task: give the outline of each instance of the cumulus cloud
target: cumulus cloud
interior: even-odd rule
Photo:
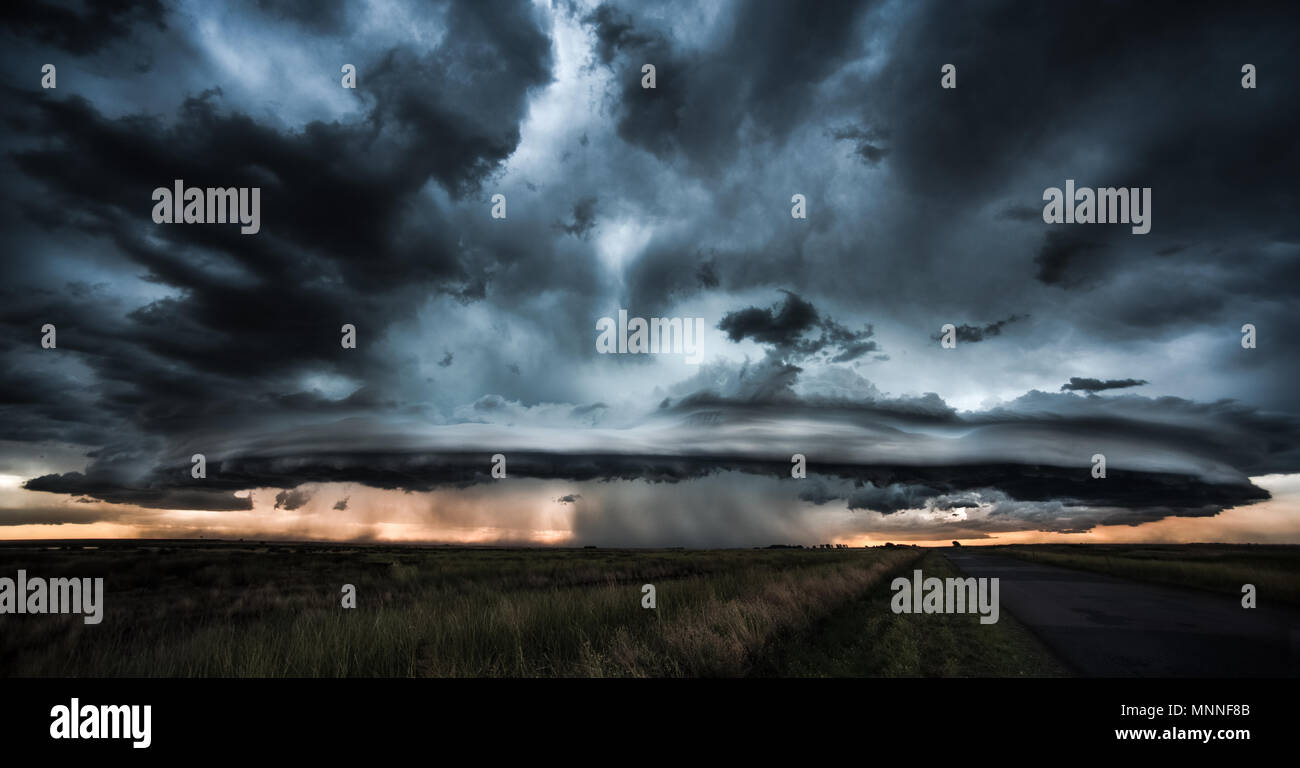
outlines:
[[[879,345],[871,339],[875,331],[868,325],[856,332],[828,317],[823,317],[812,303],[789,291],[782,291],[786,297],[781,303],[768,308],[750,307],[730,312],[724,315],[717,327],[733,342],[749,339],[771,347],[774,353],[791,360],[799,360],[820,355],[832,362],[847,362],[879,349]]]

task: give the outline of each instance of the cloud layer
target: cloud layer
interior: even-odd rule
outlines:
[[[1294,217],[1300,105],[1291,73],[1300,37],[1295,11],[1272,5],[1062,3],[1028,12],[1015,3],[828,2],[813,4],[358,2],[315,4],[165,2],[82,10],[36,1],[0,16],[9,79],[0,109],[0,223],[6,233],[0,319],[0,476],[18,477],[13,495],[0,495],[0,524],[112,522],[115,508],[262,517],[314,511],[378,524],[365,489],[487,500],[501,483],[538,482],[584,536],[619,543],[742,543],[817,535],[812,517],[981,536],[1208,517],[1268,498],[1251,477],[1300,473],[1300,398],[1294,385],[1300,240]],[[150,192],[178,178],[191,185],[260,187],[263,225],[255,237],[225,225],[154,225]],[[1153,230],[1138,237],[1125,226],[1044,224],[1041,192],[1065,182],[1153,188]],[[598,355],[594,322],[622,308],[632,316],[705,318],[704,365],[686,365],[678,355]],[[58,64],[58,88],[40,88],[41,64]],[[790,478],[792,454],[807,456],[809,478]],[[940,88],[940,66],[957,66],[957,89]],[[791,195],[806,196],[808,219],[790,217]],[[1239,86],[1245,62],[1259,70],[1257,89]],[[357,67],[357,89],[339,85],[343,64]],[[193,453],[208,458],[207,478],[190,476]],[[358,329],[355,350],[339,345],[344,323]],[[508,458],[507,480],[490,475],[496,453]],[[1107,457],[1107,478],[1090,475],[1096,453]],[[644,64],[656,66],[656,88],[641,87]],[[41,347],[44,325],[57,327],[57,347]],[[494,194],[506,196],[507,217],[491,216]],[[1257,327],[1257,346],[1241,346],[1244,324]],[[484,500],[483,523],[505,512]],[[957,348],[939,343],[951,323]]]

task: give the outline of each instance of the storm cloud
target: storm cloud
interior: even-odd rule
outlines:
[[[789,291],[783,291],[785,298],[780,304],[769,308],[750,307],[725,314],[717,326],[732,341],[750,339],[769,346],[776,353],[787,358],[797,360],[820,354],[827,356],[831,362],[847,362],[879,349],[879,345],[870,340],[874,330],[869,326],[853,331],[830,318],[822,317],[812,303]]]
[[[1300,473],[1297,310],[1300,99],[1291,76],[1300,39],[1296,10],[1273,4],[1150,3],[1131,8],[1070,1],[1036,8],[995,0],[954,7],[941,2],[705,3],[563,2],[303,3],[240,2],[224,7],[178,1],[87,6],[29,3],[0,12],[6,80],[0,110],[0,224],[6,232],[0,326],[0,523],[10,529],[131,519],[151,531],[175,531],[185,509],[235,517],[356,519],[360,536],[382,536],[383,494],[429,494],[471,529],[507,518],[510,538],[533,522],[528,493],[567,512],[570,541],[666,545],[757,545],[873,531],[903,539],[1136,526],[1276,502],[1256,479]],[[1042,192],[1064,184],[1152,187],[1153,230],[1135,238],[1126,226],[1045,224]],[[187,185],[260,188],[262,231],[250,237],[227,225],[154,224],[151,191],[180,179]],[[633,316],[704,320],[699,366],[674,355],[599,355],[595,323],[623,309]],[[58,88],[41,88],[41,64],[58,62]],[[1241,88],[1241,65],[1258,67],[1258,88]],[[808,478],[790,477],[793,454],[807,457]],[[944,63],[957,66],[957,88],[940,87]],[[341,87],[341,65],[357,67],[357,88]],[[807,219],[791,217],[792,195],[806,196]],[[1096,453],[1108,458],[1105,480],[1089,473]],[[507,457],[507,478],[490,474],[496,454]],[[656,87],[642,88],[643,65],[655,65]],[[355,349],[339,344],[344,325],[356,328]],[[206,478],[191,474],[193,455],[206,456]],[[956,328],[956,349],[940,344],[945,324]]]
[[[1061,391],[1076,391],[1095,392],[1113,389],[1129,388],[1149,384],[1144,380],[1130,378],[1102,380],[1094,378],[1078,377],[1072,377],[1069,381],[1061,386]]]

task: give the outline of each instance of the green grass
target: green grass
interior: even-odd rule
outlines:
[[[1173,545],[1086,544],[1063,544],[1059,545],[1026,545],[991,547],[988,551],[1040,563],[1096,572],[1141,581],[1190,587],[1241,596],[1243,584],[1252,584],[1256,587],[1259,604],[1300,606],[1300,547],[1286,546],[1208,544]]]
[[[742,676],[751,673],[775,639],[802,631],[840,607],[861,599],[922,554],[918,549],[657,551],[633,550],[516,550],[257,544],[98,542],[95,551],[66,543],[45,546],[11,544],[0,547],[0,576],[12,577],[20,567],[35,577],[105,577],[104,621],[85,626],[80,616],[0,615],[0,675],[19,676]],[[358,608],[343,610],[340,589],[344,583],[356,585]],[[641,584],[656,585],[658,608],[641,608]]]
[[[20,567],[37,576],[86,576],[106,579],[105,621],[87,627],[78,616],[0,616],[0,676],[957,676],[1006,677],[1066,675],[1070,673],[1005,609],[995,625],[980,625],[976,615],[892,614],[889,581],[919,566],[927,576],[954,576],[953,566],[936,551],[907,548],[836,550],[609,550],[505,549],[193,542],[97,542],[98,550],[65,542],[0,544],[0,576],[12,577]],[[991,552],[1129,578],[1238,594],[1244,582],[1257,585],[1260,604],[1300,605],[1300,547],[1228,545],[1024,545],[991,548]],[[641,608],[643,583],[657,585],[658,609]],[[359,606],[342,610],[340,587],[355,584]]]
[[[1063,677],[1071,673],[1023,626],[1003,609],[996,624],[980,624],[976,614],[893,614],[889,603],[893,594],[886,580],[864,599],[844,605],[814,625],[777,643],[753,674],[767,676],[904,677]],[[926,577],[944,578],[960,575],[939,553],[930,552],[916,565]],[[910,576],[910,567],[900,575]]]

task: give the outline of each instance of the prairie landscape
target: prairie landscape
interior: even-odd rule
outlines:
[[[941,577],[951,569],[935,551],[918,548],[705,550],[513,549],[188,541],[18,542],[0,545],[0,573],[105,578],[103,623],[87,626],[80,615],[0,615],[0,674],[7,676],[415,676],[1010,676],[1063,674],[1063,668],[1009,616],[993,626],[981,626],[974,615],[895,615],[889,611],[889,580],[918,567]],[[355,586],[356,608],[342,608],[343,585]],[[655,585],[656,606],[643,608],[644,584]]]

